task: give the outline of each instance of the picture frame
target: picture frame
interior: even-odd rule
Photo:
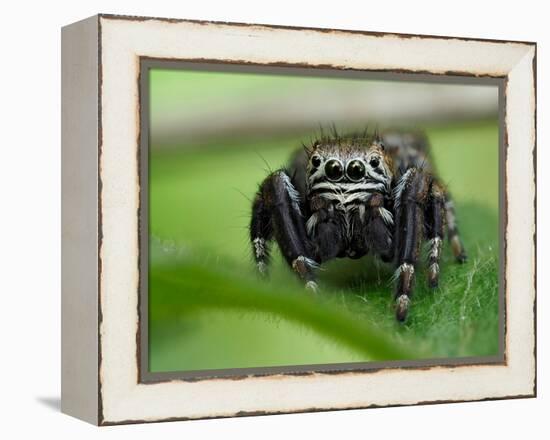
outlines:
[[[223,417],[531,397],[536,397],[536,43],[525,42],[213,22],[100,14],[62,28],[62,411],[93,424],[103,425]],[[145,104],[143,77],[154,63],[212,65],[222,68],[250,67],[364,75],[394,80],[488,82],[499,86],[501,113],[501,278],[502,354],[494,358],[395,362],[342,368],[309,366],[301,369],[276,368],[262,372],[232,371],[226,373],[149,375],[143,341],[147,336],[147,213],[147,127],[143,125]]]

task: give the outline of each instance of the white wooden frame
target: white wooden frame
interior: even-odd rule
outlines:
[[[535,309],[535,269],[536,47],[533,43],[513,42],[250,25],[100,15],[65,27],[62,34],[63,58],[63,155],[62,336],[62,411],[99,425],[139,422],[291,412],[535,396],[536,390]],[[435,366],[430,368],[391,368],[374,371],[295,376],[282,374],[253,377],[193,381],[177,380],[155,383],[140,383],[138,334],[139,324],[139,156],[139,66],[142,58],[301,66],[436,75],[490,76],[505,79],[505,213],[505,259],[506,343],[505,362],[498,365]]]

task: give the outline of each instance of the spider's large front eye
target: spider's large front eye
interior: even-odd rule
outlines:
[[[353,181],[358,181],[362,180],[365,176],[365,166],[362,160],[355,159],[348,163],[346,173],[349,179]]]
[[[328,179],[332,181],[338,181],[343,177],[344,173],[344,168],[342,164],[339,160],[335,159],[330,159],[325,165],[325,173]]]

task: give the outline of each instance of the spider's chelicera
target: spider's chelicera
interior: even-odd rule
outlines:
[[[334,258],[360,258],[369,252],[396,266],[395,280],[396,318],[402,322],[407,316],[422,240],[428,240],[428,282],[431,287],[437,287],[439,278],[439,263],[445,227],[456,261],[465,262],[466,254],[458,234],[453,204],[430,164],[427,138],[422,133],[391,132],[370,134],[366,132],[344,136],[334,131],[330,135],[322,135],[294,156],[289,167],[272,172],[261,184],[253,202],[250,235],[256,265],[261,274],[267,274],[271,240],[276,241],[285,259],[309,289],[317,291],[316,270],[320,264]]]

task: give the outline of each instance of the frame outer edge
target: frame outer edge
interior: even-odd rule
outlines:
[[[98,246],[99,242],[98,191],[98,148],[99,122],[98,93],[99,67],[98,56],[99,42],[98,16],[93,16],[62,28],[61,36],[62,56],[61,64],[62,78],[61,153],[62,167],[62,248],[61,275],[62,283],[61,366],[61,412],[96,425],[100,422],[100,408],[98,384],[99,349],[98,344]]]
[[[131,417],[119,420],[108,416],[104,419],[102,415],[101,402],[101,381],[98,381],[99,375],[96,378],[98,387],[99,399],[98,422],[103,425],[146,422],[176,420],[183,420],[195,418],[196,417],[180,417],[157,418],[147,419],[140,418],[132,419]],[[536,391],[534,389],[532,394],[527,394],[521,393],[514,395],[510,395],[488,398],[457,400],[445,400],[423,401],[413,403],[413,405],[432,403],[437,403],[465,401],[496,400],[506,398],[518,398],[533,397]],[[300,412],[320,410],[321,408],[306,408],[306,409],[291,411],[275,411],[271,412],[258,411],[252,412],[240,411],[230,416],[258,415],[293,412]],[[95,139],[99,139],[99,147],[96,151],[96,153],[101,154],[101,121],[100,123],[97,135]],[[98,265],[96,275],[101,276],[101,258],[96,252],[96,262]],[[99,65],[99,82],[98,80],[99,88],[95,91],[99,93],[100,100],[102,91],[101,86],[101,62]],[[99,242],[99,246],[101,246],[101,221],[98,222]],[[98,322],[101,326],[101,311],[100,311],[94,316],[98,318],[97,324]],[[101,181],[98,179],[96,189],[101,194]],[[99,217],[101,220],[101,201],[97,207],[96,215],[99,211]],[[321,410],[328,410],[343,409],[345,408],[328,407]],[[374,407],[379,405],[370,405],[368,406],[360,406],[357,408]],[[107,16],[100,16],[99,21],[100,23],[103,18],[111,18]],[[101,361],[101,353],[97,358],[99,364]],[[227,415],[215,415],[214,417],[223,417]],[[98,49],[101,59],[101,46]],[[96,306],[100,299],[96,297]],[[96,164],[99,156],[95,156]],[[381,406],[395,406],[397,405],[383,405]],[[210,418],[200,416],[199,418]],[[101,112],[101,110],[98,106],[98,111]],[[99,177],[97,173],[95,177]],[[98,292],[96,289],[96,296]],[[353,406],[349,408],[354,408]]]
[[[534,281],[535,297],[533,307],[534,321],[533,325],[534,329],[534,352],[535,366],[533,392],[533,397],[537,398],[538,388],[537,376],[538,374],[538,363],[537,358],[538,354],[537,341],[537,293],[537,260],[538,256],[537,239],[537,214],[538,210],[537,171],[538,158],[537,160],[538,136],[537,132],[538,124],[537,120],[538,104],[538,80],[537,76],[538,72],[538,46],[536,42],[534,45],[534,54],[532,63],[534,102],[534,133],[535,137],[532,155],[533,157],[533,180],[535,191],[533,204],[535,213],[535,221],[533,238],[534,250]]]
[[[505,124],[507,128],[511,125],[517,125],[523,129],[518,136],[518,127],[514,128],[513,141],[507,129],[507,148],[509,149],[512,142],[517,143],[519,138],[527,137],[523,150],[527,158],[528,167],[524,177],[528,180],[528,185],[532,185],[527,193],[527,206],[532,205],[532,209],[527,210],[527,222],[529,222],[529,229],[525,235],[526,239],[530,238],[529,243],[529,256],[532,264],[531,271],[525,281],[525,289],[529,288],[528,293],[533,293],[529,303],[531,308],[530,316],[532,335],[532,340],[527,342],[531,357],[523,359],[525,364],[530,363],[526,368],[528,373],[532,375],[532,381],[527,385],[526,397],[533,398],[537,397],[537,300],[537,168],[537,46],[535,42],[529,45],[524,56],[509,73],[506,88],[508,97],[512,83],[516,87],[512,88],[516,105],[519,109],[518,102],[522,104],[528,104],[525,120],[514,124],[508,124],[507,114]],[[524,86],[522,90],[524,101],[519,101],[517,97],[520,82]],[[512,112],[515,120],[519,120],[515,108]],[[506,157],[506,172],[508,176],[508,163],[509,157]],[[509,183],[507,183],[506,190],[507,198],[509,193]],[[528,287],[527,282],[532,283]],[[511,251],[507,250],[507,254]]]
[[[370,36],[393,36],[405,39],[417,37],[444,40],[471,41],[477,42],[496,43],[517,44],[536,45],[536,41],[483,38],[442,35],[406,33],[389,31],[369,31],[358,29],[348,29],[293,25],[286,25],[263,23],[240,22],[219,20],[207,20],[183,18],[175,18],[156,16],[146,16],[126,14],[100,13],[98,17],[112,20],[142,22],[151,21],[158,21],[168,23],[190,23],[202,25],[217,25],[237,27],[258,27],[275,30],[291,30],[295,31],[308,30],[323,33],[335,33],[354,34]]]

